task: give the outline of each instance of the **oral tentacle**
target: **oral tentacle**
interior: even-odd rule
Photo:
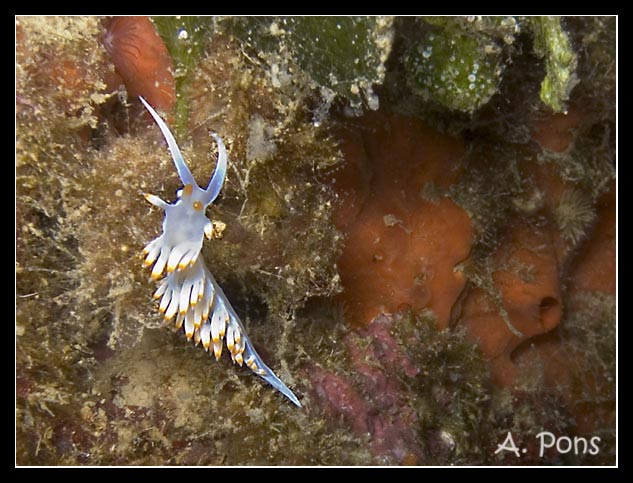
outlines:
[[[226,175],[228,155],[227,155],[225,146],[221,138],[215,133],[210,133],[215,140],[218,146],[218,159],[214,173],[205,192],[205,195],[202,201],[202,205],[206,206],[212,203],[217,197],[223,185]]]
[[[167,126],[161,118],[152,107],[147,103],[143,97],[139,97],[141,101],[155,121],[159,127],[168,145],[174,163],[179,176],[184,185],[192,184],[196,184],[194,177],[186,164],[178,146],[172,134]]]

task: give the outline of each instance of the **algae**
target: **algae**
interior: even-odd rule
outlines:
[[[113,70],[100,43],[100,19],[78,20],[72,42],[62,35],[50,36],[49,28],[58,33],[74,22],[73,18],[19,18],[18,67],[16,199],[18,220],[17,275],[17,462],[21,464],[322,464],[345,461],[340,455],[349,455],[349,463],[371,461],[356,439],[287,407],[248,372],[231,366],[226,359],[217,364],[201,350],[188,346],[182,338],[168,334],[151,299],[152,287],[142,269],[140,249],[160,231],[161,215],[142,199],[145,191],[171,198],[180,185],[159,131],[129,108],[115,92],[107,92],[104,77]],[[318,179],[319,167],[336,164],[341,156],[329,133],[314,126],[300,103],[287,93],[272,97],[260,112],[262,95],[268,88],[266,73],[248,65],[235,44],[219,39],[218,50],[191,63],[180,93],[202,115],[219,101],[237,99],[227,106],[226,125],[199,124],[190,110],[187,132],[194,143],[178,140],[196,178],[205,179],[212,170],[206,128],[216,128],[228,142],[232,167],[222,201],[212,214],[227,223],[222,238],[209,246],[204,254],[237,307],[258,350],[287,382],[299,383],[298,362],[288,358],[298,346],[288,341],[296,323],[292,313],[309,298],[339,291],[334,261],[340,241],[329,219],[332,211],[328,188]],[[68,67],[82,66],[73,85],[63,73],[42,77],[43,61],[53,55],[68,57]],[[219,64],[234,74],[209,85],[209,70]],[[195,88],[202,83],[217,89],[219,97],[198,98]],[[266,133],[280,149],[267,151],[259,133]],[[115,124],[113,113],[128,118],[123,135]]]
[[[406,52],[404,61],[407,71],[409,84],[414,91],[422,95],[424,99],[436,102],[450,109],[471,113],[487,103],[498,90],[504,66],[500,44],[485,29],[479,30],[474,34],[453,21],[440,18],[424,18],[431,27],[422,28],[414,38]],[[505,35],[512,36],[514,32]]]
[[[320,92],[323,102],[330,104],[334,95],[340,96],[348,101],[351,112],[359,115],[364,107],[375,111],[379,106],[379,100],[372,86],[382,84],[385,74],[385,64],[390,52],[393,39],[392,17],[333,17],[311,17],[235,18],[227,22],[229,31],[235,34],[257,55],[262,55],[262,50],[268,53],[273,85],[278,88],[295,75],[297,68],[306,73],[314,89]],[[323,115],[316,116],[317,122]]]
[[[174,132],[182,136],[187,133],[187,122],[189,114],[189,107],[186,102],[183,92],[189,79],[199,60],[203,57],[208,43],[212,41],[215,21],[213,17],[204,17],[182,16],[173,17],[169,16],[157,16],[152,18],[158,32],[165,44],[174,61],[175,67],[174,77],[176,82],[176,107]]]
[[[393,331],[400,345],[416,365],[424,369],[412,379],[400,376],[411,392],[411,403],[418,416],[418,436],[430,462],[442,464],[483,464],[486,460],[486,442],[492,419],[490,405],[491,391],[485,364],[475,345],[467,341],[462,330],[437,330],[433,316],[423,312],[419,314],[409,313],[397,318]],[[419,340],[418,344],[410,343]]]
[[[573,49],[568,35],[562,27],[560,17],[550,17],[545,16],[530,19],[530,23],[534,36],[534,49],[538,56],[545,59],[546,65],[546,75],[541,85],[540,97],[543,102],[549,106],[556,112],[566,112],[565,103],[569,98],[571,91],[579,81],[576,75],[577,61],[577,56]]]
[[[462,136],[468,149],[466,176],[445,192],[427,185],[423,195],[431,199],[449,195],[465,208],[477,226],[477,238],[465,273],[471,286],[493,291],[490,254],[498,247],[505,223],[517,214],[554,225],[570,246],[564,255],[572,256],[590,231],[598,200],[615,176],[615,18],[531,19],[521,17],[389,18],[157,18],[153,20],[175,60],[178,95],[176,138],[197,180],[208,180],[214,156],[208,130],[220,132],[230,152],[227,184],[209,217],[226,225],[220,238],[206,244],[203,256],[237,309],[260,354],[301,398],[305,411],[297,411],[245,369],[235,368],[225,356],[219,363],[162,326],[141,261],[140,249],[160,231],[161,215],[143,201],[143,191],[172,199],[180,185],[159,132],[107,84],[113,69],[101,44],[101,19],[90,17],[17,17],[16,22],[16,460],[18,465],[342,465],[403,463],[372,450],[372,441],[321,409],[308,373],[314,365],[341,376],[369,400],[346,339],[373,346],[380,343],[351,329],[333,296],[342,290],[335,263],[343,240],[331,221],[338,206],[326,177],[342,160],[336,133],[350,112],[358,116],[365,109],[400,109]],[[508,430],[523,435],[523,443],[542,428],[572,435],[576,425],[562,388],[545,387],[539,366],[516,393],[490,387],[486,367],[475,347],[465,341],[456,319],[451,330],[437,331],[427,313],[397,317],[394,332],[400,350],[424,369],[414,378],[380,360],[370,361],[405,387],[403,408],[415,411],[416,464],[518,464],[493,452]],[[615,299],[611,296],[565,293],[566,316],[555,334],[574,357],[572,380],[577,401],[607,413],[615,408]],[[557,154],[537,146],[531,136],[531,122],[544,114],[540,96],[554,111],[582,105],[587,111],[568,150]],[[586,456],[522,460],[534,464],[614,464],[615,426],[607,423],[596,430],[606,441],[599,459]],[[521,174],[526,157],[549,168],[569,186],[552,206],[534,177]],[[475,62],[479,65],[470,89]]]

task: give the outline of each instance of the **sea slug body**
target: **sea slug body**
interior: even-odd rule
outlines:
[[[167,321],[175,320],[175,324],[178,329],[184,328],[186,337],[197,345],[201,343],[207,352],[212,348],[216,361],[220,358],[225,343],[233,361],[241,366],[244,362],[256,374],[265,380],[297,406],[301,407],[299,400],[262,360],[254,348],[237,314],[204,262],[200,254],[204,237],[212,238],[213,226],[205,214],[206,209],[217,197],[224,182],[227,166],[227,153],[222,139],[216,134],[211,133],[218,145],[219,154],[215,171],[206,190],[199,187],[185,162],[173,136],[165,123],[150,105],[140,96],[142,102],[158,125],[167,143],[179,176],[185,186],[177,192],[178,198],[172,205],[153,195],[145,194],[147,201],[165,211],[163,233],[144,248],[145,266],[152,266],[151,278],[159,282],[154,298],[159,301],[159,310]]]

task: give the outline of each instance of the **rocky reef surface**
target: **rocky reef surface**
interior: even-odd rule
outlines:
[[[27,465],[612,465],[616,457],[616,17],[479,17],[400,17],[16,17],[16,463]],[[141,94],[167,119],[197,181],[207,182],[216,157],[210,131],[220,133],[229,151],[229,170],[221,196],[207,212],[222,236],[205,244],[202,256],[240,315],[259,354],[301,399],[302,410],[293,406],[245,369],[232,365],[226,354],[217,362],[165,326],[151,296],[155,287],[142,267],[141,249],[160,232],[162,216],[142,198],[146,191],[172,201],[181,185],[159,131],[138,102]],[[509,432],[522,452],[496,451]],[[542,432],[551,433],[558,443],[541,449]]]

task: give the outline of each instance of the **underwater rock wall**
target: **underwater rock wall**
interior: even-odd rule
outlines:
[[[616,18],[531,18],[524,17],[310,18],[139,17],[135,18],[17,17],[16,24],[16,458],[18,465],[276,465],[613,464],[615,460],[616,285],[615,54]],[[213,170],[214,145],[208,131],[220,133],[230,154],[227,181],[219,199],[207,213],[222,235],[206,244],[202,256],[237,310],[259,354],[301,399],[300,411],[244,369],[235,368],[225,356],[216,362],[165,327],[150,298],[154,288],[142,266],[141,249],[160,232],[161,215],[142,199],[146,191],[172,201],[181,186],[161,135],[135,96],[149,98],[168,121],[196,180],[205,184]],[[601,437],[599,454],[539,453],[534,434],[544,430],[571,437]],[[525,452],[521,458],[494,452],[510,430]]]

